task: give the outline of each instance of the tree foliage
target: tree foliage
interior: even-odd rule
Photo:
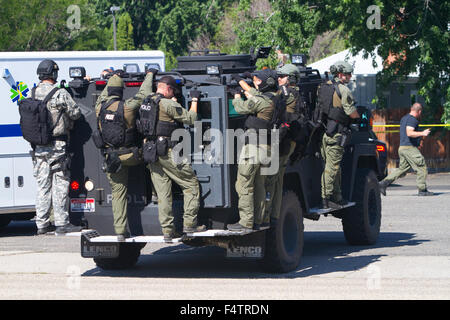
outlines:
[[[425,109],[430,118],[443,106],[444,111],[441,119],[450,124],[450,62],[448,17],[450,16],[450,3],[446,1],[416,0],[401,0],[397,1],[381,0],[359,0],[338,2],[329,0],[312,1],[320,14],[319,31],[333,30],[341,24],[354,53],[363,49],[367,56],[372,53],[378,53],[386,63],[377,78],[379,84],[378,97],[381,104],[383,98],[381,91],[395,81],[404,79],[410,74],[418,71],[419,75],[418,86],[419,95],[423,96],[426,102]],[[368,28],[368,20],[373,12],[367,9],[375,4],[379,9],[380,15],[380,23],[379,28]]]
[[[87,0],[30,0],[26,1],[1,1],[0,19],[4,22],[0,25],[0,49],[4,51],[31,51],[84,49],[86,42],[97,47],[102,46],[95,40],[101,38],[96,30],[95,19],[96,15],[92,7]],[[79,28],[70,28],[68,21],[73,14],[68,10],[70,6],[76,6],[80,9],[79,22]],[[80,43],[82,38],[85,44]]]

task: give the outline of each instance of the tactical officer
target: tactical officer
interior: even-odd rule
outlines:
[[[129,167],[137,165],[142,163],[142,156],[138,138],[136,134],[136,115],[143,101],[152,91],[152,80],[157,71],[156,69],[150,69],[145,78],[137,94],[133,97],[123,101],[123,93],[124,83],[122,78],[117,74],[112,76],[98,99],[95,107],[97,118],[98,129],[101,133],[105,158],[105,169],[112,192],[112,207],[114,219],[114,226],[115,232],[119,241],[124,241],[129,235],[127,228],[127,191]]]
[[[272,221],[278,218],[281,207],[282,200],[283,180],[287,163],[291,155],[294,151],[296,147],[296,142],[301,134],[302,109],[304,109],[303,100],[301,96],[297,85],[300,75],[298,68],[292,64],[287,64],[277,69],[279,91],[278,94],[283,96],[284,102],[286,105],[286,126],[287,134],[280,142],[279,157],[279,169],[277,174],[266,177],[266,193],[270,196],[270,200],[266,204],[266,211],[264,224],[268,223],[269,217]]]
[[[257,134],[257,139],[256,143],[250,138],[250,143],[246,143],[242,148],[239,159],[236,186],[236,191],[239,197],[238,206],[240,219],[237,223],[228,225],[228,230],[233,231],[248,231],[259,228],[263,224],[264,220],[266,194],[265,185],[265,180],[266,176],[262,175],[260,170],[263,165],[267,165],[270,161],[270,134],[275,106],[274,102],[272,98],[276,95],[277,87],[277,76],[275,71],[267,69],[252,73],[254,88],[249,86],[238,74],[233,74],[232,78],[237,81],[244,90],[247,100],[243,100],[240,93],[236,93],[232,102],[237,113],[249,115],[245,123],[246,136],[247,138],[249,133]],[[265,140],[262,135],[267,135]]]
[[[344,61],[339,61],[330,66],[330,72],[335,76],[333,80],[327,81],[326,85],[319,86],[318,93],[318,104],[328,99],[331,103],[327,117],[327,128],[322,140],[321,154],[325,162],[325,167],[322,176],[322,183],[321,187],[322,199],[322,208],[326,209],[331,208],[338,209],[347,203],[342,197],[341,188],[341,169],[340,164],[343,157],[345,144],[350,140],[350,131],[349,126],[352,119],[359,118],[359,114],[354,106],[354,100],[350,91],[346,85],[351,79],[353,68],[350,64]],[[324,90],[327,84],[331,91]]]
[[[410,109],[410,113],[401,118],[400,125],[400,146],[398,150],[400,161],[399,168],[395,170],[380,182],[380,190],[383,195],[386,195],[386,189],[388,185],[406,173],[412,168],[417,174],[417,178],[418,196],[430,196],[435,194],[427,190],[426,178],[427,176],[427,167],[423,156],[418,148],[420,144],[421,138],[429,135],[430,131],[429,129],[422,131],[418,131],[419,122],[422,112],[422,105],[419,103],[414,103]]]
[[[36,100],[44,100],[50,92],[55,92],[47,104],[47,108],[50,112],[52,121],[53,132],[53,138],[50,144],[46,145],[36,145],[34,149],[34,155],[33,159],[34,169],[34,175],[37,181],[36,216],[37,234],[44,234],[53,230],[49,219],[51,207],[53,207],[54,217],[56,229],[55,234],[61,234],[80,231],[81,227],[75,226],[69,223],[68,204],[68,195],[70,179],[68,166],[70,162],[70,158],[67,152],[70,131],[73,127],[74,120],[78,119],[81,114],[80,109],[69,94],[65,89],[53,90],[58,87],[56,83],[58,76],[58,65],[52,60],[44,60],[38,65],[37,73],[41,82],[33,90],[33,95]]]
[[[172,181],[181,187],[184,198],[183,233],[189,233],[205,231],[207,226],[197,224],[197,215],[200,203],[200,196],[199,183],[191,164],[187,162],[179,163],[174,157],[173,148],[178,142],[171,139],[172,134],[176,129],[183,128],[183,124],[193,125],[197,118],[197,105],[200,98],[201,92],[195,89],[189,93],[192,100],[189,112],[176,101],[175,93],[178,88],[175,78],[168,76],[164,76],[157,82],[157,92],[149,95],[140,111],[139,125],[146,136],[144,146],[144,159],[149,162],[152,182],[158,198],[158,211],[160,223],[165,241],[170,243],[172,239],[182,235],[175,228],[172,209]]]

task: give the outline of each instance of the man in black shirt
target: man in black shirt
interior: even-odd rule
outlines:
[[[400,160],[399,168],[387,176],[384,180],[380,182],[380,190],[383,195],[386,195],[386,187],[394,181],[406,173],[412,168],[417,174],[417,185],[419,190],[418,195],[421,196],[429,196],[434,194],[428,191],[426,185],[427,169],[423,155],[419,151],[418,147],[422,138],[429,135],[430,130],[418,131],[419,121],[422,111],[422,106],[418,103],[414,103],[411,107],[410,113],[403,117],[400,122],[400,146],[398,152]]]

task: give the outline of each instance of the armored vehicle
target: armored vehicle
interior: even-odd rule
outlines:
[[[236,161],[206,161],[217,152],[227,153],[226,146],[232,144],[236,137],[225,133],[230,130],[242,128],[246,117],[236,113],[231,102],[234,97],[230,90],[238,86],[231,78],[232,74],[255,70],[257,58],[267,58],[270,48],[261,48],[248,54],[230,55],[208,50],[193,52],[188,56],[178,57],[178,67],[170,72],[157,73],[156,79],[168,74],[173,75],[180,87],[177,100],[188,109],[191,99],[188,92],[194,88],[202,92],[198,113],[198,123],[188,129],[193,152],[188,154],[201,187],[201,207],[199,213],[199,221],[208,226],[208,231],[186,234],[172,242],[196,246],[212,245],[225,248],[228,257],[259,259],[263,268],[270,272],[288,272],[298,267],[302,256],[303,246],[304,219],[318,220],[322,216],[331,216],[341,219],[345,236],[349,243],[354,245],[375,243],[379,234],[381,218],[381,204],[378,183],[386,174],[386,153],[385,144],[377,140],[370,127],[370,112],[362,107],[358,108],[364,120],[354,125],[352,139],[347,147],[342,166],[343,197],[350,200],[349,204],[336,211],[319,209],[321,176],[324,165],[315,141],[311,140],[306,151],[288,166],[285,174],[282,207],[277,223],[270,227],[245,233],[227,231],[227,225],[239,221],[238,199],[235,187],[237,168]],[[83,257],[93,258],[98,266],[105,269],[125,268],[135,265],[141,250],[148,242],[164,242],[158,218],[158,207],[156,201],[152,201],[152,189],[149,171],[145,164],[131,168],[129,175],[128,220],[131,237],[119,243],[114,235],[110,187],[102,169],[103,158],[91,139],[91,134],[96,125],[94,107],[96,100],[106,84],[106,80],[95,80],[82,84],[75,80],[69,83],[72,94],[83,110],[83,118],[77,122],[72,135],[71,151],[74,155],[72,161],[71,208],[72,218],[86,224],[89,229],[81,235],[81,253]],[[300,74],[299,87],[309,109],[314,110],[317,86],[323,81],[319,71],[299,65]],[[130,73],[124,75],[125,86],[124,99],[128,98],[135,94],[143,80],[144,74]],[[174,186],[174,211],[177,229],[182,229],[182,192]],[[236,159],[235,153],[231,158]]]

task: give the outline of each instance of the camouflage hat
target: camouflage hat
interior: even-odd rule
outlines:
[[[298,67],[292,64],[287,64],[285,65],[277,68],[277,74],[280,75],[297,75],[299,74],[299,70]]]
[[[124,87],[124,82],[122,78],[117,75],[113,75],[108,81],[108,86],[111,87]]]
[[[347,62],[345,61],[338,61],[331,65],[330,67],[330,71],[332,74],[343,73],[353,73],[353,66]]]
[[[289,76],[289,82],[293,83],[298,81],[300,74],[298,67],[292,64],[287,64],[283,66],[278,68],[277,69],[277,74],[279,77],[282,76]]]

